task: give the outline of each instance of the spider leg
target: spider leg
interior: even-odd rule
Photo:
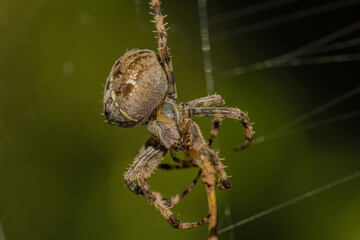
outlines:
[[[173,160],[181,165],[187,165],[190,161],[191,163],[192,159],[190,159],[187,158],[191,158],[190,157],[186,151],[185,159],[187,159],[188,159],[189,160],[187,160],[179,159],[176,155],[176,154],[175,150],[171,149],[170,152],[170,154]]]
[[[134,159],[138,157],[139,157],[139,155],[143,153],[149,146],[154,146],[158,145],[157,140],[152,137],[150,137],[140,148],[136,154],[134,158]]]
[[[193,100],[183,104],[184,106],[193,108],[196,107],[206,107],[214,105],[217,106],[225,106],[225,102],[220,95],[214,94],[212,95],[211,95]]]
[[[151,173],[156,169],[163,158],[167,151],[167,150],[162,147],[151,137],[140,149],[140,150],[136,155],[134,160],[127,172],[125,173],[124,177],[127,185],[130,190],[139,195],[142,195],[148,199],[160,212],[168,221],[174,228],[189,228],[198,226],[203,224],[208,221],[209,216],[198,222],[191,222],[183,223],[174,217],[169,207],[169,202],[162,197],[160,193],[154,192],[151,190],[150,186],[146,183],[146,179],[150,177]],[[197,180],[196,178],[184,192],[174,197],[169,201],[173,201],[172,206],[180,201],[194,186]],[[136,180],[138,184],[135,183]]]
[[[156,31],[158,42],[158,53],[159,57],[164,69],[167,76],[168,84],[168,95],[170,99],[176,100],[177,96],[177,93],[173,69],[172,62],[168,46],[167,45],[167,29],[164,27],[168,24],[166,22],[165,25],[163,21],[166,16],[163,16],[162,13],[159,0],[151,0],[150,5],[150,9],[152,10],[152,14],[154,18],[153,22],[155,23]]]
[[[173,164],[175,165],[167,164],[160,164],[159,167],[160,169],[167,170],[184,169],[196,167],[198,167],[197,165],[193,163],[189,163],[188,165],[177,165]]]
[[[199,127],[196,123],[190,120],[189,120],[187,124],[189,130],[190,136],[190,140],[195,151],[199,153],[200,153],[200,158],[196,160],[201,162],[196,163],[200,166],[200,167],[205,164],[202,163],[204,157],[208,159],[213,165],[216,173],[220,179],[222,186],[218,186],[223,189],[228,189],[232,186],[225,171],[223,165],[218,157],[216,152],[208,146],[203,137]]]
[[[219,129],[221,125],[222,119],[220,118],[214,118],[213,122],[213,126],[211,132],[210,131],[210,136],[208,141],[208,145],[211,146],[213,142],[219,131]]]
[[[182,193],[178,194],[177,194],[169,199],[163,198],[163,200],[168,207],[171,208],[175,205],[179,203],[181,199],[183,199],[195,186],[198,180],[201,175],[201,171],[200,169],[197,175],[193,181],[191,183]]]
[[[160,193],[154,192],[147,183],[145,178],[140,178],[139,180],[138,178],[139,186],[144,194],[144,195],[167,220],[174,228],[183,229],[189,228],[196,227],[203,224],[207,222],[210,216],[210,215],[198,222],[181,222],[177,219],[175,217],[169,208],[164,202],[162,197]]]
[[[160,169],[170,170],[179,169],[186,169],[195,167],[199,166],[195,164],[192,159],[186,160],[181,159],[177,158],[175,151],[172,148],[170,151],[171,156],[175,162],[179,163],[179,165],[161,164],[159,166]],[[181,199],[185,197],[185,195],[191,191],[195,186],[201,174],[201,170],[200,170],[195,178],[190,184],[182,193],[178,194],[177,194],[169,199],[170,198],[163,198],[163,200],[168,207],[171,208],[175,205],[179,203]]]
[[[192,108],[203,107],[216,106],[221,107],[225,106],[225,101],[220,95],[214,94],[215,95],[211,95],[197,99],[188,102],[182,105],[183,108],[188,108],[186,109]],[[213,141],[217,135],[221,124],[222,119],[220,118],[214,118],[213,123],[213,128],[212,128],[210,137],[208,141],[209,146],[211,146]]]
[[[160,163],[166,153],[167,149],[157,147],[155,146],[156,142],[152,137],[146,143],[142,145],[139,151],[136,155],[133,162],[130,166],[126,173],[124,174],[124,178],[129,189],[135,193],[135,194],[142,195],[144,194],[140,188],[134,181],[140,178],[148,178],[157,167]]]
[[[192,159],[187,160],[179,159],[176,155],[175,151],[172,149],[171,148],[170,153],[172,158],[175,162],[179,163],[179,165],[161,164],[160,163],[159,168],[167,170],[182,169],[197,167],[198,167],[193,161]]]
[[[183,110],[186,117],[190,118],[193,117],[210,117],[222,119],[227,119],[225,118],[231,119],[240,120],[243,128],[245,132],[245,142],[241,145],[235,148],[235,151],[239,151],[244,149],[251,145],[255,133],[252,129],[252,125],[249,118],[246,113],[237,108],[217,107],[198,107],[194,108],[188,108]]]

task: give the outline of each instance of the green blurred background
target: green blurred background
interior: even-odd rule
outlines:
[[[122,175],[138,149],[148,137],[146,127],[124,129],[106,124],[101,116],[103,87],[113,62],[127,50],[134,48],[156,48],[147,2],[127,0],[91,1],[79,0],[0,0],[0,220],[7,240],[92,239],[207,239],[207,226],[186,230],[174,230],[146,200],[130,192],[125,186]],[[220,78],[222,71],[248,64],[287,52],[358,20],[358,5],[247,35],[212,43],[212,53],[215,75],[215,91],[226,99],[228,106],[236,106],[249,112],[257,136],[263,136],[292,119],[356,87],[359,83],[360,70],[357,62],[316,65],[293,68],[281,68],[251,73],[239,77]],[[266,141],[240,153],[235,153],[231,150],[243,140],[240,124],[229,120],[224,121],[215,146],[226,159],[227,171],[232,177],[232,190],[227,192],[217,191],[220,228],[356,171],[360,170],[359,118],[352,119]],[[219,239],[360,239],[360,180],[357,179],[221,235]],[[176,1],[164,1],[163,7],[171,28],[169,38],[180,101],[186,101],[206,95],[197,5],[196,0]],[[169,196],[182,191],[196,175],[196,169],[166,172],[158,170],[149,181],[153,188]],[[197,221],[207,215],[207,204],[203,184],[201,183],[173,210],[182,221]],[[249,5],[257,1],[221,1],[209,0],[209,15],[212,16]],[[264,17],[272,17],[285,12],[272,11],[267,14],[210,26],[210,35],[252,22]],[[360,100],[357,96],[314,117],[313,121],[359,109]],[[209,119],[196,119],[207,138],[211,126]],[[283,11],[296,11],[296,4],[293,9],[279,9]]]

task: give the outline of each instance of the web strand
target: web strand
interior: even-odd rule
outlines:
[[[353,39],[352,39],[336,43],[326,45],[316,50],[312,51],[307,54],[304,54],[303,57],[306,56],[313,56],[318,54],[322,54],[330,52],[344,49],[353,47],[358,46],[360,45],[360,38],[355,38]]]
[[[306,58],[294,59],[290,61],[280,65],[273,67],[292,67],[310,65],[320,64],[337,63],[347,62],[360,61],[360,53],[355,53],[357,54],[345,54],[341,55],[323,56],[308,58]]]
[[[214,94],[214,81],[212,72],[211,51],[208,27],[207,2],[207,0],[198,0],[199,17],[199,21],[200,27],[203,58],[205,75],[207,91],[208,94]],[[207,195],[209,212],[210,214],[208,230],[209,230],[209,240],[218,240],[217,229],[217,209],[216,194],[215,189],[216,183],[215,176],[210,172],[208,173],[203,172],[203,182],[205,183],[205,187]],[[210,168],[211,164],[207,161]]]
[[[4,232],[2,226],[1,221],[0,223],[0,240],[6,240]]]
[[[360,60],[360,54],[351,54],[313,57],[303,58],[305,56],[312,56],[338,50],[360,45],[360,39],[354,39],[332,44],[327,44],[360,29],[360,22],[356,22],[330,34],[292,51],[277,57],[273,58],[248,66],[237,68],[224,74],[225,77],[241,75],[248,72],[257,71],[269,68],[306,65],[326,63],[336,63]],[[355,111],[303,125],[297,126],[313,116],[322,112],[356,95],[360,92],[360,86],[294,119],[273,131],[266,139],[270,138],[281,137],[290,134],[297,133],[341,121],[360,116],[360,110]],[[336,1],[312,8],[270,19],[245,26],[241,28],[213,35],[211,40],[214,42],[237,36],[281,24],[348,6],[354,4],[359,3],[359,1]],[[360,177],[360,171],[357,172],[315,189],[284,202],[219,230],[218,234],[224,233],[269,214],[311,197],[320,193]],[[272,5],[268,2],[257,4],[244,9],[240,9],[216,16],[209,19],[209,24],[213,24],[248,15],[267,10],[277,6],[286,5],[285,1],[278,1]],[[255,143],[263,142],[265,139],[265,135],[255,139]],[[226,212],[229,209],[225,208],[225,218],[229,216]],[[296,1],[287,1],[290,3]]]
[[[227,224],[231,224],[232,220],[231,214],[231,210],[228,203],[227,202],[225,209],[225,215],[226,219],[230,222]],[[229,232],[229,234],[230,240],[235,240],[235,233],[236,232],[233,231]]]
[[[275,135],[282,131],[283,131],[292,127],[308,119],[313,116],[318,114],[352,97],[360,93],[360,86],[357,87],[331,100],[308,112],[307,112],[292,120],[280,127],[274,130],[271,135]]]
[[[288,62],[311,52],[321,47],[330,42],[334,41],[355,31],[360,29],[360,21],[349,25],[339,30],[318,39],[303,46],[285,54],[260,62],[247,66],[235,68],[234,70],[224,72],[222,77],[226,78],[236,76],[242,75],[249,72],[258,71],[266,69],[275,67]]]
[[[297,131],[302,131],[324,125],[358,116],[358,111],[356,111],[323,120],[296,128],[293,128],[297,125],[316,115],[346,100],[360,93],[360,86],[355,88],[327,102],[299,116],[272,131],[270,134],[258,137],[254,140],[253,144],[258,144],[263,142],[267,139],[274,138],[287,135]]]
[[[349,6],[356,4],[360,2],[359,0],[355,0],[351,1],[337,1],[325,4],[311,8],[303,10],[293,13],[287,14],[262,21],[261,21],[228,31],[215,34],[212,37],[212,41],[215,42],[227,39],[235,36],[239,36],[271,27],[285,23],[316,15]]]
[[[330,124],[347,120],[356,117],[360,116],[360,110],[356,110],[358,111],[355,111],[339,115],[334,117],[328,118],[318,121],[301,126],[293,128],[291,128],[276,135],[265,136],[261,136],[255,139],[253,143],[254,144],[258,144],[263,142],[266,140],[282,137],[292,134],[296,133],[300,133],[304,131],[309,130],[320,127]]]
[[[258,213],[248,218],[242,220],[226,227],[219,230],[218,233],[219,234],[223,233],[240,226],[253,221],[259,218],[294,204],[305,199],[309,198],[326,190],[328,190],[337,186],[343,184],[359,177],[360,177],[360,171],[354,173],[342,178],[330,183],[320,187],[308,192],[289,200],[273,207]]]
[[[207,0],[198,0],[199,16],[200,21],[201,41],[202,45],[203,59],[205,75],[207,90],[208,95],[214,94],[214,80],[212,71],[211,50],[209,35],[208,24],[207,4]]]
[[[301,1],[299,0],[279,0],[275,1],[267,1],[256,4],[246,7],[238,9],[221,14],[214,16],[209,18],[209,23],[210,25],[230,20],[237,18],[242,17],[249,15],[254,14],[268,10],[282,6],[296,2]]]

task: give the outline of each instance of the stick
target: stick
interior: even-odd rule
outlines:
[[[202,180],[204,183],[207,196],[208,200],[208,207],[210,215],[208,228],[209,230],[209,235],[208,240],[218,240],[217,233],[217,209],[216,196],[215,189],[216,181],[213,168],[211,164],[207,158],[203,156],[200,156],[197,152],[192,149],[188,152],[192,158],[197,160],[196,162],[198,166],[202,169]]]

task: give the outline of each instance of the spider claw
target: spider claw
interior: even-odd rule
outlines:
[[[225,180],[221,180],[221,183],[218,183],[217,186],[220,190],[229,190],[231,188],[231,184],[229,180],[227,179]]]
[[[227,190],[231,188],[231,184],[229,180],[227,179],[225,180],[224,181],[223,179],[222,184],[226,191]]]

